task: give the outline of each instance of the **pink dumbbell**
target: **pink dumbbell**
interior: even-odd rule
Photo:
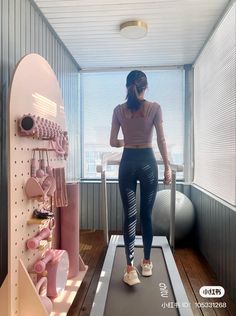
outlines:
[[[54,251],[50,249],[46,252],[45,257],[35,263],[34,267],[34,271],[37,273],[42,273],[44,272],[46,268],[46,264],[50,261],[54,259]]]
[[[27,245],[28,249],[33,249],[31,250],[38,248],[40,245],[40,241],[45,239],[49,239],[51,232],[52,231],[48,228],[43,228],[39,233],[38,235],[28,240],[27,241]]]

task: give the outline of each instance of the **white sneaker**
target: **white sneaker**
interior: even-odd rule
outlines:
[[[152,262],[148,263],[145,263],[141,262],[142,274],[144,276],[151,276],[152,274],[153,265]]]
[[[127,284],[131,286],[136,284],[140,283],[136,269],[135,267],[135,269],[130,271],[131,272],[127,272],[125,269],[124,278],[123,276],[123,281]]]

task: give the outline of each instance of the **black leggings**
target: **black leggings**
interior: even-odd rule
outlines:
[[[133,264],[134,254],[134,247],[136,228],[136,216],[137,212],[136,201],[136,191],[137,181],[140,181],[140,193],[141,197],[140,206],[140,218],[144,250],[144,259],[148,260],[150,257],[153,235],[152,230],[152,218],[151,220],[153,206],[156,196],[158,181],[158,171],[155,157],[152,148],[135,149],[125,148],[122,157],[119,169],[119,187],[124,210],[124,238],[127,264],[129,265]]]

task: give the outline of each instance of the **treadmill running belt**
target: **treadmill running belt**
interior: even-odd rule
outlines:
[[[139,276],[141,283],[133,286],[129,286],[122,281],[125,265],[126,267],[125,252],[124,246],[117,246],[108,291],[104,315],[109,316],[174,316],[179,315],[178,309],[174,306],[176,301],[173,293],[172,288],[161,247],[152,247],[151,257],[153,264],[153,275],[150,277]],[[143,247],[135,247],[135,265],[141,273],[141,268],[140,263],[143,258]]]

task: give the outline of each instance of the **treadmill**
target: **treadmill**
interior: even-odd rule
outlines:
[[[175,205],[176,183],[176,172],[183,170],[183,166],[175,165],[171,165],[172,173],[172,180],[170,196],[171,200],[170,229],[169,242],[165,236],[154,236],[151,251],[153,266],[153,273],[151,277],[144,277],[140,275],[140,284],[130,286],[123,282],[124,269],[126,265],[125,250],[123,236],[119,235],[112,235],[110,239],[107,252],[100,276],[90,316],[178,316],[193,316],[193,313],[173,256],[175,237]],[[105,164],[97,166],[97,171],[101,173],[102,193],[102,201],[104,237],[108,243],[108,227],[106,183],[105,168],[106,164],[118,164],[120,160],[113,157],[112,155],[112,159],[107,159]],[[142,236],[136,236],[135,243],[135,260],[134,264],[141,273],[141,268],[140,264],[143,257],[143,249]]]

